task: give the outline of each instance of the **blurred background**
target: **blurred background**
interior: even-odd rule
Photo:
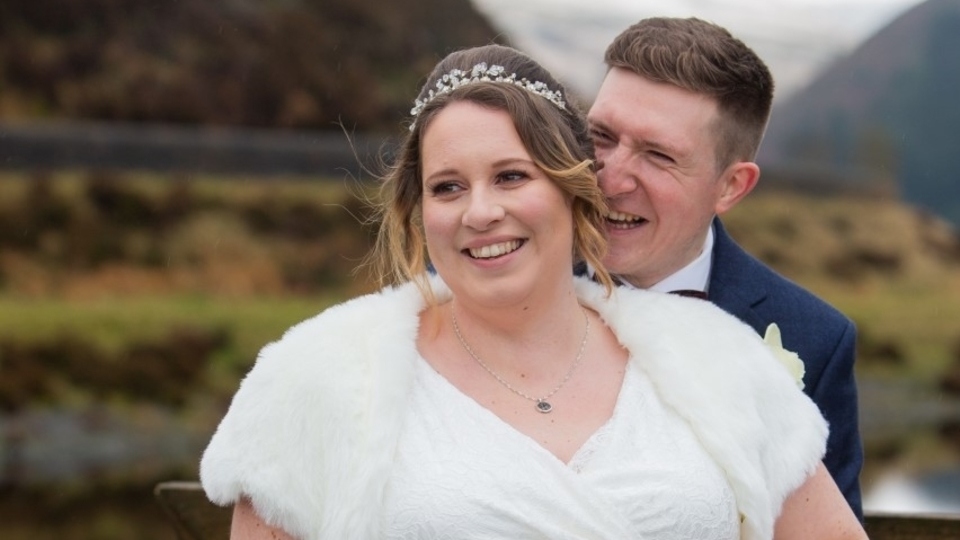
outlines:
[[[374,289],[358,264],[373,241],[367,199],[427,71],[450,50],[493,41],[516,46],[544,62],[589,106],[603,75],[602,50],[616,33],[645,15],[698,16],[726,26],[768,60],[778,84],[774,115],[760,155],[763,176],[759,189],[724,218],[728,229],[752,253],[837,306],[857,322],[860,333],[857,368],[866,463],[862,481],[868,510],[960,513],[960,106],[960,0],[593,0],[209,0],[198,2],[147,0],[4,0],[0,5],[0,534],[5,539],[174,539],[151,489],[160,480],[196,480],[198,457],[258,350],[293,324],[344,298]]]

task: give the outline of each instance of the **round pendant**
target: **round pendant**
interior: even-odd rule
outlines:
[[[544,413],[548,413],[552,411],[552,405],[547,402],[542,400],[538,400],[536,407],[539,412]]]

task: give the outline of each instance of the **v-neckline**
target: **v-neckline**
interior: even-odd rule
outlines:
[[[514,426],[461,390],[433,367],[422,355],[418,355],[418,362],[427,373],[427,376],[437,379],[441,387],[461,401],[465,402],[467,407],[472,409],[489,424],[516,436],[546,454],[569,470],[577,472],[587,464],[587,459],[600,448],[594,448],[603,434],[610,430],[615,420],[620,416],[628,377],[633,377],[632,370],[632,361],[628,359],[616,401],[611,415],[595,430],[590,434],[571,456],[569,461],[565,462],[559,457],[532,437]]]

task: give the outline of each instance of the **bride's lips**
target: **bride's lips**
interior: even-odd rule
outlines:
[[[498,242],[477,247],[467,248],[463,250],[470,257],[476,259],[493,259],[516,251],[526,241],[519,239],[515,239],[507,241]]]

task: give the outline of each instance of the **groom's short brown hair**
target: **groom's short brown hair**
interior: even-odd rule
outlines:
[[[719,117],[714,129],[717,138],[716,155],[718,168],[722,169],[734,162],[754,160],[765,130],[773,100],[774,82],[768,68],[755,52],[720,26],[695,18],[647,18],[629,27],[616,37],[606,50],[605,61],[608,66],[627,69],[651,81],[670,84],[715,99],[718,106]]]

